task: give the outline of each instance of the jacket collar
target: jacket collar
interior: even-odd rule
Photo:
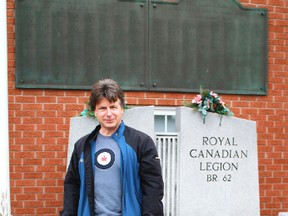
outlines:
[[[117,141],[124,133],[125,125],[122,119],[121,123],[116,131],[112,134],[112,138]]]
[[[112,134],[112,138],[115,140],[117,140],[124,134],[125,126],[124,121],[122,120],[117,130]],[[87,139],[87,143],[89,143],[97,137],[99,133],[101,127],[100,123],[99,125],[97,125],[95,129],[91,132]]]

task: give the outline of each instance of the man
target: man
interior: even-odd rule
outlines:
[[[73,215],[84,216],[110,216],[114,215],[131,216],[159,216],[163,215],[163,206],[161,200],[163,196],[163,183],[159,158],[153,140],[147,135],[130,127],[126,126],[122,120],[123,109],[124,105],[124,93],[116,82],[110,79],[99,80],[93,87],[90,96],[90,106],[100,124],[90,133],[80,139],[76,142],[64,183],[64,208],[61,214],[63,216]]]

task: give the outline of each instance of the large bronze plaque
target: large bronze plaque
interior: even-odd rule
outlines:
[[[99,79],[110,77],[116,79],[126,89],[145,89],[145,84],[147,59],[146,55],[147,51],[147,8],[141,6],[141,1],[94,0],[16,0],[16,75],[17,87],[22,88],[49,88],[72,89],[90,89],[92,84]]]
[[[102,0],[16,0],[16,84],[18,88],[49,88],[72,89],[90,89],[92,84],[99,79],[110,77],[118,81],[124,90],[168,91],[178,92],[198,92],[200,86],[212,89],[220,93],[265,95],[267,91],[267,9],[260,9],[244,8],[235,0]]]
[[[149,50],[150,76],[151,82],[156,84],[156,88],[163,90],[167,89],[181,91],[199,91],[200,86],[218,91],[224,93],[247,94],[266,94],[267,86],[267,11],[263,9],[253,9],[243,8],[238,2],[231,0],[188,0],[178,1],[177,4],[160,4],[155,0],[155,5],[150,13]]]

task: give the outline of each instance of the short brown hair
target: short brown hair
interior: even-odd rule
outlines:
[[[115,102],[119,99],[120,100],[120,104],[123,109],[125,103],[124,94],[124,93],[117,82],[111,79],[102,79],[104,80],[100,80],[93,85],[91,92],[89,102],[90,109],[93,111],[95,111],[96,105],[98,102],[104,98],[106,98],[110,103]]]

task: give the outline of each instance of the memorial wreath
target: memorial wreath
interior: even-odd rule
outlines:
[[[200,88],[200,94],[197,94],[195,98],[190,102],[188,103],[184,103],[185,106],[190,107],[200,112],[203,120],[203,123],[205,123],[206,115],[207,117],[208,112],[213,112],[222,115],[232,116],[234,112],[231,112],[229,108],[227,108],[225,103],[218,94],[214,92],[207,89],[204,89]]]

